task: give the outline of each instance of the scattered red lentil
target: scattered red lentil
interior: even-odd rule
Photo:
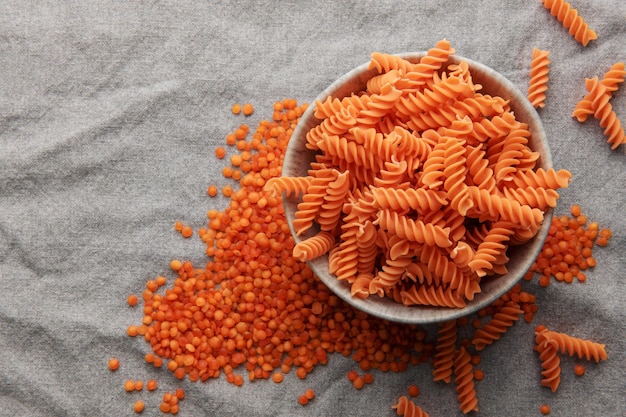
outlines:
[[[347,375],[347,379],[352,382],[358,377],[358,372],[354,370],[350,370]]]
[[[584,366],[580,364],[576,364],[574,367],[574,372],[576,376],[583,376],[585,373],[585,368]]]
[[[302,405],[304,406],[305,405],[309,402],[309,398],[304,394],[301,394],[298,398],[298,402]]]
[[[131,325],[127,327],[127,335],[133,337],[137,336],[138,332],[138,330],[137,326]]]
[[[127,302],[131,307],[136,306],[139,300],[138,297],[134,294],[130,294],[127,298]]]
[[[231,108],[232,113],[236,115],[240,114],[242,110],[242,106],[241,105],[236,103],[237,104],[233,104]]]
[[[218,159],[223,159],[226,155],[226,151],[224,147],[217,147],[215,150],[215,154]]]
[[[473,374],[474,378],[476,381],[480,381],[484,379],[484,372],[480,369],[476,369]]]
[[[149,379],[146,383],[146,389],[149,391],[153,391],[157,389],[158,388],[158,384],[157,380],[153,379]]]
[[[363,388],[365,383],[364,378],[360,376],[356,376],[358,377],[353,381],[352,382],[355,389],[359,390]]]
[[[248,116],[252,114],[254,112],[254,108],[252,104],[248,103],[245,103],[243,107],[243,111],[244,115]]]
[[[284,375],[280,372],[276,372],[272,374],[272,380],[276,383],[281,383],[283,380]]]
[[[550,406],[546,404],[544,404],[540,406],[540,410],[541,414],[546,415],[550,414],[551,410]]]
[[[135,402],[133,406],[133,410],[137,413],[140,413],[144,411],[145,405],[143,401],[139,400]]]
[[[370,384],[373,383],[374,379],[374,378],[373,374],[369,373],[365,373],[363,376],[363,380],[366,384]]]
[[[181,231],[181,233],[184,238],[188,238],[192,236],[193,234],[193,229],[189,226],[184,226]]]
[[[410,385],[408,388],[408,394],[412,397],[416,397],[419,395],[420,391],[419,387],[416,385]]]
[[[125,391],[130,392],[135,391],[135,381],[131,380],[127,380],[124,385],[124,387]]]
[[[218,194],[218,190],[217,186],[213,185],[210,185],[207,189],[207,194],[212,197],[214,197]]]
[[[535,273],[539,274],[539,282],[541,286],[549,286],[551,276],[558,281],[570,283],[575,279],[581,282],[585,282],[587,277],[584,271],[595,266],[596,262],[592,255],[593,245],[606,246],[612,234],[609,228],[600,230],[596,222],[588,223],[587,217],[581,213],[580,205],[573,205],[570,211],[571,217],[565,215],[553,218],[546,241],[542,250],[524,278],[531,281]]]
[[[118,369],[120,364],[119,360],[115,358],[112,358],[108,360],[108,368],[112,371],[114,371]]]
[[[310,400],[314,399],[315,395],[315,391],[313,389],[309,388],[305,391],[305,393],[304,394],[307,399]]]

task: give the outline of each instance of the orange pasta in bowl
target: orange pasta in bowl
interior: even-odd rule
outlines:
[[[567,187],[572,174],[565,170],[554,170],[542,125],[531,102],[502,75],[470,59],[458,57],[448,41],[442,40],[426,52],[400,55],[373,53],[369,62],[344,75],[321,94],[303,116],[290,140],[281,176],[265,186],[284,197],[285,211],[296,242],[294,254],[308,262],[319,278],[344,300],[371,314],[396,321],[415,323],[436,322],[462,316],[484,307],[512,287],[530,267],[545,238],[560,188]]]

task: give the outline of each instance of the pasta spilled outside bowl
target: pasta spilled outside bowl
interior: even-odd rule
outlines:
[[[350,71],[322,92],[303,115],[292,135],[285,155],[282,176],[268,181],[265,187],[282,194],[286,216],[295,240],[294,255],[309,264],[313,271],[335,294],[358,309],[381,318],[404,323],[434,323],[462,317],[489,305],[514,286],[525,275],[544,244],[558,196],[557,189],[567,186],[572,175],[564,170],[554,171],[542,123],[528,99],[504,76],[477,62],[456,55],[445,39],[428,51],[395,55],[373,53],[371,61]]]

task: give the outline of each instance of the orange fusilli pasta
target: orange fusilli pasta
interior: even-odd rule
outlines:
[[[556,342],[546,340],[536,344],[535,348],[539,354],[541,362],[542,369],[541,373],[542,377],[541,381],[541,385],[550,388],[552,392],[556,392],[560,383],[561,378],[560,373],[561,375],[560,359],[558,355],[558,346]]]
[[[610,68],[604,75],[600,82],[600,84],[604,85],[606,94],[611,94],[617,90],[620,84],[624,82],[626,75],[625,65],[624,62],[617,62],[610,67]],[[588,116],[594,114],[593,101],[592,93],[589,91],[576,105],[572,114],[579,122],[584,122]],[[593,92],[595,94],[599,93],[599,89]]]
[[[405,417],[426,417],[430,416],[411,400],[406,396],[401,396],[396,404],[391,407],[396,411],[397,415]]]
[[[606,86],[599,82],[596,76],[595,78],[586,80],[586,85],[591,97],[593,97],[591,106],[594,112],[594,117],[599,120],[600,127],[605,128],[604,133],[607,138],[607,143],[611,144],[611,149],[615,149],[626,142],[625,132],[621,122],[611,105],[610,101],[610,96],[607,92]]]
[[[474,384],[473,367],[471,363],[471,357],[468,351],[462,346],[456,353],[454,361],[454,370],[456,389],[460,408],[463,413],[467,414],[472,411],[478,411],[478,401],[476,396],[476,392]]]
[[[555,205],[559,189],[568,186],[571,175],[568,171],[537,168],[539,154],[529,147],[532,138],[528,125],[517,119],[506,99],[481,93],[482,86],[474,81],[468,63],[447,64],[454,51],[447,40],[441,40],[416,63],[391,55],[373,52],[369,66],[374,74],[363,89],[342,97],[330,97],[317,101],[312,113],[320,122],[306,133],[306,148],[316,152],[306,177],[267,185],[272,189],[302,196],[297,208],[293,225],[297,235],[311,235],[323,231],[333,234],[336,243],[328,250],[329,272],[350,285],[353,296],[363,298],[368,294],[390,298],[403,304],[462,308],[481,291],[480,282],[484,277],[506,273],[507,251],[511,246],[528,241],[540,229],[545,211]]]
[[[545,8],[550,10],[550,13],[557,18],[575,39],[584,46],[587,46],[590,41],[597,39],[597,35],[595,31],[591,29],[586,21],[579,15],[577,10],[570,5],[570,3],[564,0],[542,0]]]
[[[552,331],[548,329],[544,329],[537,333],[537,339],[539,342],[544,341],[554,341],[557,345],[562,353],[566,353],[571,356],[576,356],[579,358],[589,360],[593,359],[596,363],[602,360],[606,360],[608,356],[606,350],[605,345],[589,340],[576,337],[564,333]]]
[[[439,323],[438,328],[438,335],[437,342],[435,346],[435,355],[433,361],[433,375],[434,381],[439,381],[450,382],[453,372],[453,364],[455,355],[457,338],[457,325],[456,320],[450,320],[446,322]]]
[[[524,312],[520,307],[516,301],[509,301],[494,314],[491,320],[478,329],[476,331],[472,339],[472,344],[478,351],[482,350],[488,345],[492,344],[502,336],[519,318]]]
[[[546,94],[545,94],[548,88],[550,59],[549,58],[549,51],[541,50],[533,48],[530,73],[530,78],[527,96],[532,105],[536,108],[541,108],[545,106]]]

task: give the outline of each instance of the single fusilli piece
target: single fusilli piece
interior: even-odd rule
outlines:
[[[514,188],[504,188],[503,193],[507,198],[515,200],[524,205],[529,205],[544,210],[549,207],[556,207],[557,201],[559,198],[559,193],[553,189],[548,189],[541,187],[534,187]]]
[[[392,405],[392,409],[396,410],[397,415],[404,417],[428,417],[430,416],[411,400],[406,396],[401,396],[396,404]]]
[[[437,73],[448,60],[451,55],[455,53],[455,49],[451,45],[449,41],[442,39],[436,43],[435,47],[428,49],[426,56],[422,57],[418,63],[414,65],[410,72],[406,74],[407,78],[414,80],[419,80],[423,79],[427,80],[432,79],[434,74]]]
[[[339,172],[333,169],[316,170],[316,177],[312,179],[306,193],[302,197],[302,201],[297,205],[297,209],[294,215],[293,225],[297,235],[302,234],[312,227],[321,207],[324,203],[324,198],[328,185],[333,181],[337,179]]]
[[[560,363],[560,359],[558,355],[558,346],[556,341],[545,340],[536,344],[535,349],[539,354],[542,369],[541,373],[542,377],[541,382],[541,386],[549,387],[552,392],[556,392],[560,383],[560,376],[561,370]]]
[[[324,201],[316,218],[321,230],[324,231],[333,231],[337,226],[341,218],[343,206],[350,189],[349,176],[349,172],[345,171],[338,174],[336,179],[330,182],[323,197]]]
[[[371,59],[369,64],[368,69],[376,69],[380,73],[385,73],[394,70],[400,70],[404,74],[405,74],[411,71],[413,67],[413,64],[403,59],[396,55],[389,54],[377,52],[373,52],[371,55]]]
[[[465,155],[466,152],[464,146],[466,141],[450,137],[445,143],[443,170],[443,188],[446,192],[450,207],[462,216],[466,215],[468,210],[474,205],[469,195],[466,181],[466,175],[467,171]]]
[[[366,105],[366,109],[358,111],[357,122],[363,126],[374,126],[388,113],[395,107],[403,92],[390,84],[386,84],[382,86],[379,94],[374,94],[370,95],[370,101]]]
[[[617,90],[620,84],[624,82],[626,75],[625,65],[624,62],[618,62],[613,64],[600,81],[600,84],[604,85],[606,93],[610,94]],[[593,99],[591,92],[588,92],[576,105],[572,114],[579,122],[584,122],[588,116],[594,114],[594,109],[592,105]],[[598,90],[593,92],[597,94]]]
[[[452,243],[449,239],[449,228],[444,228],[420,221],[411,219],[394,211],[383,209],[378,214],[375,223],[383,229],[395,234],[404,239],[421,243],[425,243],[430,246],[449,247]]]
[[[351,284],[350,289],[351,296],[357,298],[367,298],[370,294],[369,290],[370,282],[374,276],[371,274],[361,273],[363,274],[359,274]]]
[[[475,272],[478,276],[483,276],[493,269],[494,264],[500,254],[505,253],[510,236],[514,234],[515,224],[505,221],[499,221],[493,223],[487,234],[476,250],[473,258],[468,264],[471,270]]]
[[[335,238],[333,234],[325,231],[321,231],[315,235],[304,240],[296,244],[293,249],[293,256],[303,262],[314,259],[328,252],[335,244]]]
[[[511,178],[511,182],[517,187],[525,188],[526,187],[541,187],[549,189],[567,188],[572,177],[572,174],[566,170],[556,170],[552,168],[547,169],[539,168],[536,171],[517,171]]]
[[[459,407],[464,414],[467,414],[472,411],[478,411],[478,401],[474,384],[473,367],[471,361],[471,356],[467,350],[462,346],[456,353],[454,361],[454,371],[456,388]]]
[[[396,188],[372,187],[371,192],[374,200],[380,209],[391,209],[396,211],[409,210],[411,209],[419,212],[436,211],[448,203],[444,192],[440,191],[418,188],[410,188],[404,189]]]
[[[273,193],[276,196],[280,196],[283,192],[287,196],[298,196],[306,193],[313,178],[312,176],[298,177],[288,177],[283,176],[279,177],[272,177],[267,180],[263,188],[264,191]]]
[[[370,94],[380,94],[384,85],[386,84],[395,85],[401,79],[402,75],[401,70],[393,69],[385,73],[380,74],[369,79],[366,84],[366,92]]]
[[[545,94],[548,88],[550,59],[549,58],[549,51],[534,48],[532,54],[529,86],[527,94],[527,98],[535,108],[541,108],[545,107],[546,94]]]
[[[482,190],[471,185],[468,190],[474,204],[469,215],[487,220],[502,220],[514,223],[524,228],[531,227],[536,228],[541,224],[544,215],[542,210],[526,205],[523,205],[514,200],[510,200],[497,194],[491,194],[486,190]]]
[[[539,342],[544,341],[555,341],[560,349],[561,353],[566,353],[573,357],[575,355],[579,358],[589,360],[593,359],[596,363],[602,360],[606,360],[608,356],[606,350],[605,345],[589,340],[576,337],[563,333],[552,331],[544,328],[542,331],[538,332],[536,337]]]
[[[484,189],[492,193],[496,187],[496,183],[493,171],[489,166],[489,162],[486,158],[486,153],[481,145],[476,147],[468,146],[466,149],[466,163],[468,167],[466,178],[469,183],[481,189]]]
[[[462,308],[466,306],[466,301],[455,291],[448,287],[445,287],[441,285],[423,285],[415,286],[416,285],[400,290],[401,302],[405,305],[421,305],[445,307],[458,308]]]
[[[457,325],[456,320],[449,320],[449,321],[438,323],[438,333],[437,342],[435,345],[435,355],[433,361],[433,375],[434,381],[442,381],[450,383],[453,372],[453,366],[456,349],[457,335]]]
[[[472,343],[476,350],[480,351],[500,338],[519,318],[524,312],[520,307],[516,301],[508,301],[505,305],[500,308],[493,316],[491,320],[475,331]]]
[[[338,135],[342,136],[351,128],[357,124],[356,115],[357,117],[357,110],[353,107],[346,107],[341,109],[336,113],[326,118],[318,125],[307,132],[306,137],[306,148],[313,150],[319,149],[318,144],[322,139],[322,135],[325,134],[332,136]]]
[[[356,237],[359,229],[359,223],[353,221],[354,219],[347,218],[345,223],[340,227],[342,232],[339,238],[340,240],[337,250],[333,250],[329,257],[329,270],[336,275],[338,280],[344,280],[350,283],[354,282],[358,274],[359,250]]]
[[[588,27],[588,23],[579,15],[577,10],[570,5],[571,4],[564,0],[542,0],[545,8],[550,10],[550,13],[565,27],[574,38],[576,40],[584,46],[587,46],[590,41],[597,39],[597,35],[595,31]]]
[[[372,273],[376,263],[378,255],[378,247],[376,243],[378,232],[376,228],[370,220],[367,220],[366,222],[359,226],[356,236],[356,241],[358,249],[358,258],[357,269],[359,273]]]
[[[400,98],[395,107],[396,110],[399,114],[409,116],[430,109],[435,109],[448,101],[471,97],[474,93],[471,87],[456,77],[448,77],[447,79],[433,85],[431,89],[426,89],[405,95]]]
[[[370,294],[376,294],[383,297],[388,289],[400,281],[406,270],[407,266],[412,263],[412,253],[406,253],[394,258],[388,257],[383,260],[383,264],[378,272],[370,282]]]
[[[597,77],[591,79],[587,79],[587,88],[593,98],[592,105],[594,112],[594,117],[599,120],[600,127],[604,128],[604,135],[607,136],[607,143],[611,144],[611,149],[615,149],[622,144],[626,142],[625,132],[621,122],[611,105],[610,101],[610,95],[606,91],[606,87],[598,81]]]

